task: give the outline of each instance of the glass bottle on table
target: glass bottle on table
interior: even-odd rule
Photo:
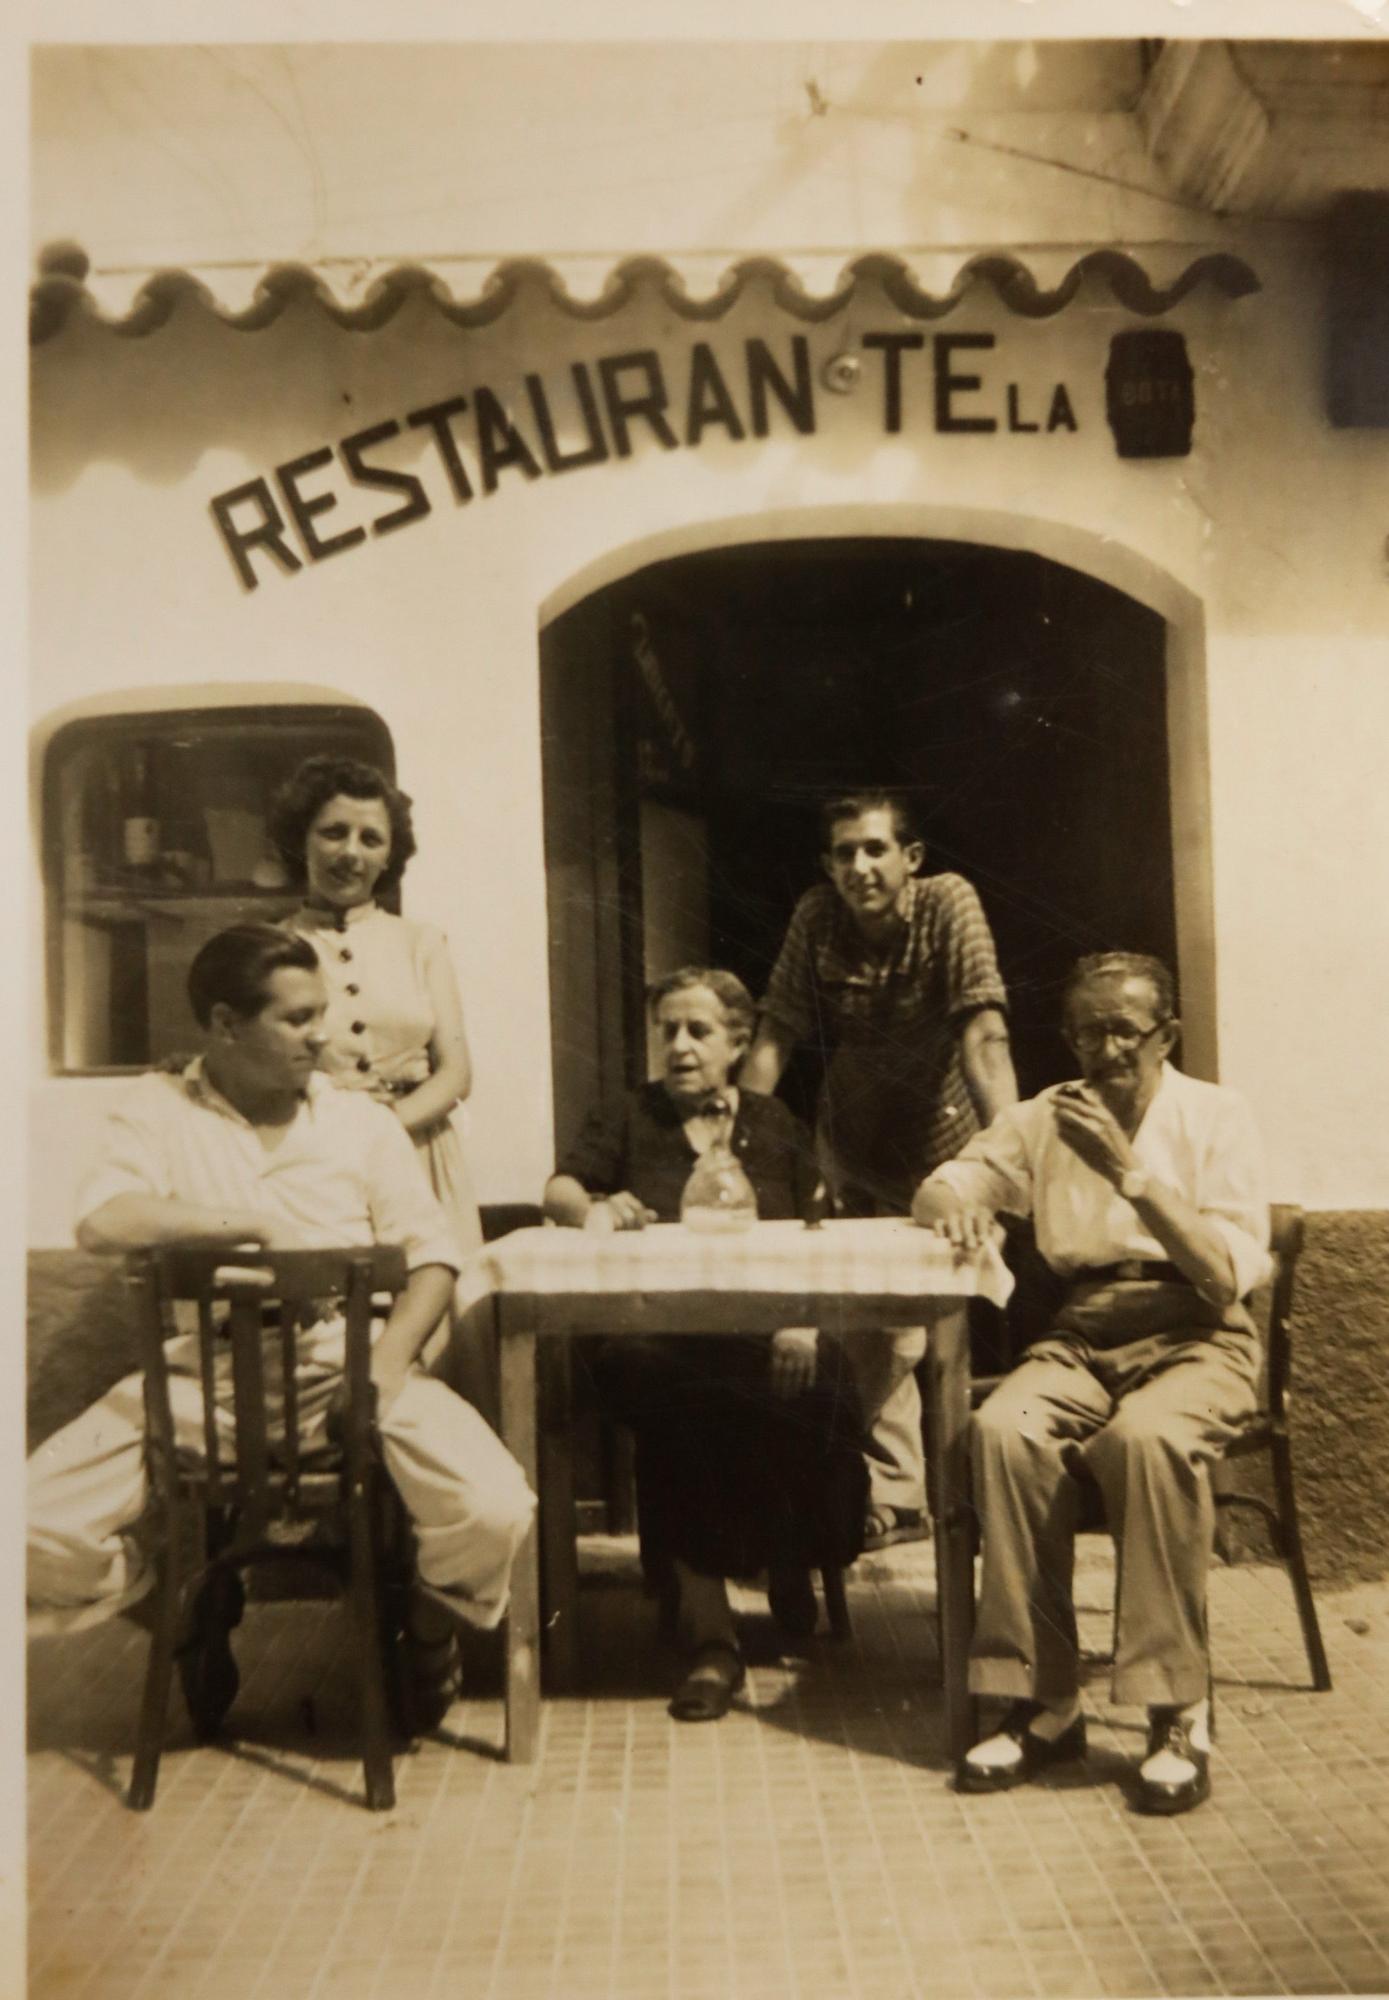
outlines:
[[[687,1228],[702,1233],[729,1233],[744,1230],[757,1221],[756,1196],[747,1175],[724,1138],[713,1141],[697,1159],[686,1182],[681,1198],[680,1219]]]

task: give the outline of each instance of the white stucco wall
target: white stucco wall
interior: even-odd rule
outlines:
[[[1190,459],[1121,463],[1103,416],[1103,368],[1111,333],[1135,322],[1101,288],[1049,321],[1018,320],[982,288],[936,329],[994,333],[984,389],[967,406],[1001,413],[1009,379],[1031,415],[1061,379],[1075,403],[1078,435],[941,436],[931,428],[924,359],[907,356],[902,435],[883,435],[881,365],[872,357],[853,396],[830,395],[818,368],[868,331],[909,325],[869,291],[831,322],[805,328],[753,288],[723,321],[693,324],[651,300],[607,321],[576,322],[537,295],[487,329],[462,332],[419,303],[376,334],[346,333],[305,308],[252,335],[194,317],[136,341],[73,326],[35,352],[34,709],[39,718],[116,686],[281,680],[350,690],[384,713],[418,809],[421,852],[407,881],[409,904],[450,930],[478,1064],[471,1132],[483,1197],[527,1197],[550,1165],[549,1030],[538,726],[537,635],[542,620],[600,581],[680,548],[798,533],[922,533],[1030,547],[1120,583],[1177,621],[1196,696],[1175,746],[1200,795],[1206,747],[1212,784],[1184,895],[1214,894],[1213,1020],[1192,1025],[1219,1042],[1219,1073],[1251,1093],[1269,1139],[1278,1191],[1327,1207],[1389,1200],[1389,1137],[1364,1111],[1389,1088],[1389,1048],[1380,1032],[1372,919],[1384,900],[1389,813],[1378,765],[1389,728],[1389,677],[1384,673],[1383,439],[1330,432],[1319,412],[1315,318],[1300,261],[1277,242],[1245,245],[1265,289],[1235,304],[1203,290],[1174,313],[1197,368],[1198,444]],[[817,434],[801,438],[775,413],[769,438],[666,450],[639,440],[630,459],[530,481],[504,470],[496,493],[455,504],[436,455],[413,433],[377,456],[419,472],[435,508],[430,517],[286,576],[260,555],[256,590],[242,588],[207,511],[210,496],[345,433],[487,382],[536,445],[520,378],[536,370],[564,406],[568,363],[650,345],[662,354],[678,409],[691,342],[709,339],[746,416],[742,340],[765,336],[785,367],[792,333],[806,334],[815,366]],[[49,1080],[36,1042],[34,1239],[62,1240],[71,1174],[107,1084]],[[339,466],[305,482],[340,498],[325,530],[369,521],[391,502],[351,486]],[[38,877],[30,914],[37,1001],[42,964]]]
[[[641,253],[695,257],[712,275],[739,255],[788,254],[807,269],[831,271],[854,249],[1108,241],[1127,231],[1147,243],[1220,229],[1174,202],[1147,158],[1132,109],[1141,82],[1138,43],[732,42],[556,49],[539,46],[396,45],[37,49],[33,64],[32,238],[74,237],[91,251],[98,293],[115,307],[153,266],[201,267],[225,297],[244,303],[267,262],[312,261],[347,298],[382,264],[416,258],[484,271],[502,255],[554,258],[596,290],[615,257]]]
[[[1014,251],[1050,284],[1087,248],[1121,244],[1163,283],[1204,251],[1237,249],[1264,288],[1238,303],[1201,289],[1160,322],[1184,333],[1197,375],[1197,446],[1189,459],[1121,463],[1103,417],[1103,370],[1111,334],[1140,322],[1096,286],[1052,320],[1015,318],[983,287],[940,322],[908,321],[868,287],[832,320],[806,326],[753,286],[723,320],[691,322],[650,298],[607,320],[574,320],[535,289],[488,329],[459,330],[418,300],[376,333],[342,331],[309,307],[247,335],[189,309],[145,339],[72,326],[34,352],[32,707],[40,738],[57,713],[120,688],[284,681],[354,692],[388,719],[421,825],[407,904],[450,930],[477,1054],[471,1137],[484,1198],[530,1196],[549,1165],[549,1031],[538,729],[537,636],[542,619],[639,562],[697,546],[811,533],[948,535],[1038,550],[1127,588],[1169,618],[1183,967],[1194,1050],[1255,1099],[1281,1195],[1328,1207],[1389,1202],[1389,1134],[1367,1108],[1387,1101],[1389,1050],[1378,1008],[1389,835],[1381,746],[1389,737],[1384,434],[1332,432],[1320,412],[1318,288],[1310,245],[1292,228],[1237,229],[1173,200],[1135,130],[1136,49],[1021,45],[623,50],[581,59],[542,49],[40,50],[35,64],[32,225],[35,244],[71,234],[89,249],[97,298],[119,313],[153,267],[190,265],[238,306],[273,259],[306,258],[351,302],[385,265],[423,255],[467,298],[501,256],[542,255],[591,297],[620,255],[669,255],[705,291],[738,256],[775,252],[822,291],[863,250],[908,255],[925,283],[943,288],[976,250]],[[208,515],[211,496],[366,425],[489,383],[536,443],[520,378],[536,370],[564,410],[570,361],[655,346],[680,398],[692,341],[710,340],[747,417],[741,342],[766,337],[783,364],[797,332],[814,356],[818,432],[802,438],[774,414],[769,438],[662,451],[638,430],[632,458],[529,482],[508,471],[496,493],[456,506],[434,450],[413,432],[377,454],[425,480],[432,516],[286,577],[258,557],[259,589],[243,590]],[[880,361],[870,357],[855,395],[829,394],[819,366],[871,329],[994,333],[980,408],[999,416],[1012,379],[1030,418],[1058,379],[1076,404],[1077,436],[941,436],[932,429],[925,363],[909,356],[903,433],[884,435]],[[35,845],[29,895],[34,1241],[64,1241],[73,1179],[109,1085],[49,1078],[43,1044],[42,893]],[[388,500],[352,488],[340,466],[305,483],[341,496],[327,529],[371,521]]]

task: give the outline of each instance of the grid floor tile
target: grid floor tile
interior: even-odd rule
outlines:
[[[41,2000],[393,2000],[398,1994],[504,2000],[995,2000],[996,1996],[1353,1993],[1389,1991],[1389,1583],[1323,1596],[1320,1605],[1336,1689],[1310,1694],[1291,1594],[1280,1570],[1247,1564],[1211,1576],[1218,1725],[1214,1799],[1193,1816],[1153,1822],[1127,1812],[1122,1779],[1142,1747],[1142,1717],[1110,1708],[1103,1667],[1090,1672],[1091,1754],[1085,1765],[995,1799],[962,1799],[949,1790],[935,1652],[930,1550],[914,1546],[861,1562],[849,1578],[854,1636],[781,1655],[758,1593],[739,1594],[751,1664],[747,1693],[717,1728],[681,1729],[664,1712],[673,1663],[659,1648],[628,1545],[595,1542],[585,1548],[582,1691],[545,1704],[539,1760],[529,1768],[501,1761],[501,1706],[487,1659],[441,1729],[398,1759],[396,1809],[366,1813],[336,1613],[321,1605],[256,1604],[238,1634],[237,1738],[195,1747],[176,1702],[154,1810],[135,1816],[123,1807],[146,1640],[126,1623],[30,1645],[30,1996]],[[1079,1568],[1082,1641],[1097,1653],[1107,1644],[1112,1567],[1103,1543],[1084,1543]]]

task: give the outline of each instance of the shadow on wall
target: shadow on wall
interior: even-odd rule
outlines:
[[[1292,1417],[1300,1503],[1312,1576],[1324,1586],[1389,1577],[1389,1383],[1382,1359],[1389,1350],[1389,1213],[1374,1211],[1310,1214],[1294,1312],[1294,1395]],[[118,1263],[72,1251],[31,1252],[29,1263],[27,1417],[30,1451],[135,1366],[135,1346]],[[1251,1535],[1245,1544],[1252,1555],[1267,1555],[1261,1535]]]

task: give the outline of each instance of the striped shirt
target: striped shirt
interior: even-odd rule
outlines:
[[[797,1043],[818,1048],[827,1060],[816,1125],[825,1164],[840,1197],[902,1212],[921,1178],[958,1151],[980,1126],[960,1062],[958,1036],[967,1018],[983,1007],[1007,1007],[992,936],[975,890],[958,874],[910,878],[904,888],[901,925],[881,952],[870,943],[831,884],[814,886],[797,904],[763,1002],[764,1016]]]

